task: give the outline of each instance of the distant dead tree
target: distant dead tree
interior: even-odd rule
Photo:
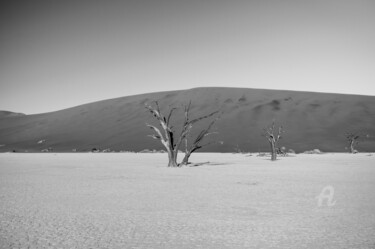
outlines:
[[[238,143],[236,144],[235,144],[234,148],[233,148],[236,153],[243,153],[243,152],[240,147]]]
[[[275,129],[275,122],[273,122],[272,125],[266,128],[264,128],[263,136],[265,136],[268,140],[270,144],[271,148],[271,160],[274,161],[277,159],[278,146],[277,145],[278,142],[281,137],[282,133],[284,133],[282,126],[279,126],[279,127],[276,132]]]
[[[355,147],[359,142],[359,138],[361,138],[362,134],[357,132],[346,132],[345,136],[349,144],[349,147],[350,153],[354,153],[353,154],[358,152],[355,148]]]
[[[188,136],[185,137],[185,155],[182,161],[182,165],[186,165],[189,163],[189,159],[192,153],[202,148],[211,144],[215,143],[215,141],[211,141],[206,143],[203,143],[203,142],[207,136],[218,133],[216,132],[210,132],[213,126],[218,119],[219,118],[217,118],[210,122],[210,123],[205,129],[201,130],[197,136],[193,139],[191,144],[189,146],[188,143]]]
[[[157,133],[149,136],[155,139],[160,140],[163,145],[166,149],[168,154],[168,167],[178,167],[182,165],[177,163],[177,157],[179,149],[181,144],[189,133],[195,123],[201,120],[216,115],[217,111],[211,113],[207,115],[193,119],[190,119],[189,114],[190,110],[191,102],[185,107],[184,116],[185,116],[180,133],[176,137],[176,131],[173,130],[173,127],[170,122],[173,112],[178,108],[171,108],[167,116],[164,116],[161,112],[159,105],[157,101],[155,101],[155,107],[146,104],[146,108],[159,122],[164,132],[164,136],[158,127],[149,124],[145,124],[150,128]]]

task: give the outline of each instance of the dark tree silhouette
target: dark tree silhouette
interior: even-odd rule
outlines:
[[[161,113],[160,108],[157,101],[155,101],[155,107],[146,104],[146,108],[159,122],[164,134],[155,126],[149,124],[145,124],[155,132],[155,134],[149,136],[155,139],[160,140],[163,145],[166,149],[168,154],[168,167],[178,167],[182,165],[177,163],[177,157],[180,146],[183,141],[189,133],[195,123],[201,120],[212,116],[218,112],[216,111],[211,113],[207,115],[193,119],[190,119],[189,114],[191,102],[186,107],[185,105],[184,119],[180,133],[176,137],[176,131],[173,130],[173,127],[170,122],[172,117],[173,113],[177,108],[171,108],[167,116],[165,116]]]
[[[199,134],[193,139],[191,144],[189,146],[188,143],[188,136],[185,137],[185,155],[182,161],[182,164],[186,165],[189,163],[189,159],[192,153],[202,148],[211,144],[215,143],[215,141],[211,141],[206,143],[203,143],[206,137],[212,134],[216,134],[218,132],[210,132],[210,131],[215,123],[218,119],[219,118],[217,118],[210,122],[210,123],[205,129],[201,130]]]
[[[356,132],[347,132],[345,135],[347,140],[349,144],[349,147],[350,153],[354,153],[353,154],[358,152],[355,148],[355,147],[359,142],[359,140],[358,140],[362,135],[360,133]]]
[[[276,133],[275,128],[275,122],[273,122],[272,125],[266,128],[264,128],[264,132],[263,135],[267,138],[270,144],[271,148],[271,160],[274,161],[277,159],[278,146],[277,145],[278,142],[281,137],[282,133],[284,133],[282,126],[279,126]]]

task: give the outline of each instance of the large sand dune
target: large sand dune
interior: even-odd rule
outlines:
[[[308,248],[369,249],[375,247],[375,180],[374,154],[344,154],[300,155],[282,158],[276,162],[272,162],[267,158],[237,154],[213,154],[199,153],[192,156],[194,163],[210,162],[199,167],[166,168],[166,154],[90,154],[86,153],[42,154],[17,154],[0,153],[0,248],[122,248],[158,248],[162,249],[221,248],[235,249],[250,248]],[[316,198],[327,185],[335,189],[331,201],[332,206],[328,206],[325,199],[320,207]]]
[[[298,152],[318,148],[324,151],[345,151],[346,143],[344,135],[346,131],[361,131],[366,135],[371,135],[358,145],[359,151],[375,151],[375,96],[367,96],[269,90],[226,88],[197,88],[189,90],[153,93],[107,100],[88,104],[54,112],[36,115],[19,116],[15,115],[0,115],[0,151],[40,151],[49,147],[56,151],[71,151],[75,148],[79,151],[88,151],[94,148],[120,150],[139,151],[145,149],[163,149],[160,143],[146,136],[152,132],[145,126],[146,122],[155,123],[152,117],[145,109],[143,104],[158,100],[162,109],[167,111],[170,106],[180,107],[192,100],[192,116],[200,116],[216,110],[221,110],[221,118],[217,123],[215,129],[220,133],[216,135],[216,140],[225,142],[206,147],[206,151],[231,152],[238,148],[244,151],[261,151],[268,150],[267,141],[260,135],[263,128],[271,123],[273,119],[285,127],[286,132],[281,144]],[[177,112],[174,121],[177,128],[183,116]],[[201,124],[207,124],[208,120]]]

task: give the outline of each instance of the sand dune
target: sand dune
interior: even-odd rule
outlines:
[[[25,116],[25,114],[21,113],[16,113],[8,111],[0,111],[0,119],[3,118],[11,117],[20,116]]]
[[[161,145],[147,136],[151,131],[145,126],[146,122],[156,124],[154,118],[144,109],[144,104],[158,100],[163,111],[172,106],[182,106],[192,100],[192,116],[199,116],[220,109],[221,117],[217,123],[215,129],[218,133],[215,139],[224,143],[211,145],[202,151],[231,152],[238,148],[244,151],[261,151],[268,150],[268,145],[265,139],[261,136],[262,128],[271,123],[273,119],[284,126],[286,133],[279,145],[293,149],[298,152],[318,148],[323,151],[345,151],[346,143],[344,135],[345,131],[362,131],[370,136],[357,145],[360,151],[375,151],[375,96],[365,96],[271,90],[228,88],[197,88],[188,90],[152,93],[106,100],[49,113],[22,116],[0,114],[0,151],[39,151],[50,147],[55,151],[89,151],[93,148],[134,151],[139,151],[145,149],[163,149]],[[181,120],[182,114],[177,112],[174,121],[177,127]]]

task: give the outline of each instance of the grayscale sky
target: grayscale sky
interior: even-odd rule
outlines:
[[[76,0],[16,1],[0,4],[0,109],[31,114],[57,110],[99,100],[156,91],[183,89],[204,86],[215,86],[278,89],[375,95],[375,0],[277,0],[273,1],[267,0],[183,0],[83,1]]]

